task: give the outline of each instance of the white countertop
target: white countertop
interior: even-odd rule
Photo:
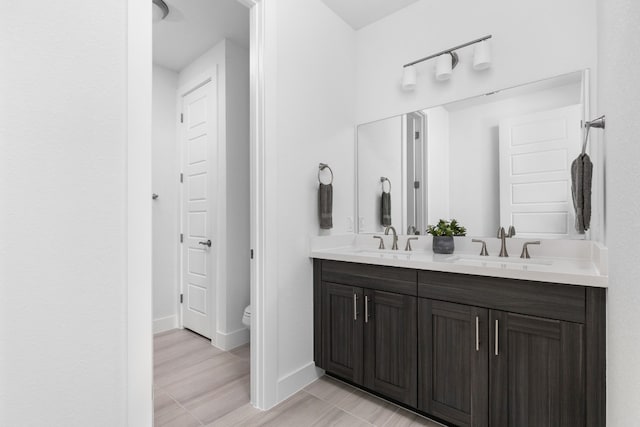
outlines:
[[[530,245],[531,259],[527,260],[519,258],[522,242],[527,240],[509,239],[507,247],[511,256],[507,258],[500,258],[496,256],[499,243],[487,241],[489,252],[494,256],[483,257],[478,255],[480,246],[472,245],[469,238],[456,238],[456,251],[450,255],[434,254],[431,250],[431,237],[421,236],[419,240],[412,242],[414,251],[403,251],[407,236],[399,236],[399,246],[401,250],[378,250],[376,241],[369,235],[342,235],[337,236],[313,237],[310,242],[310,257],[312,258],[436,271],[546,282],[599,287],[607,287],[609,278],[606,274],[606,248],[594,242],[584,241],[559,241],[555,240],[543,241],[540,247]],[[391,236],[385,236],[386,248],[391,248]]]

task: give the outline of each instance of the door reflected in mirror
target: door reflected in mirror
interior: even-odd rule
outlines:
[[[440,219],[456,219],[466,226],[470,236],[494,236],[500,226],[514,226],[518,237],[533,238],[564,238],[583,239],[586,235],[577,233],[574,226],[575,214],[572,202],[570,169],[571,163],[580,153],[583,137],[582,126],[585,110],[585,72],[577,72],[558,77],[422,110],[361,125],[357,128],[357,186],[358,232],[363,233],[379,233],[384,231],[382,193],[389,190],[391,223],[405,234],[424,234],[428,224],[434,224]],[[391,185],[380,180],[386,176]]]

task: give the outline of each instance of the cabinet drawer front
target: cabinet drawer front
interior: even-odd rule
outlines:
[[[322,261],[322,281],[327,282],[337,283],[377,290],[392,292],[409,295],[417,296],[417,272],[414,270],[392,267],[352,263],[336,261]]]
[[[427,271],[419,271],[418,276],[418,296],[427,298],[472,305],[506,311],[580,323],[585,323],[585,287],[566,285],[459,274]]]

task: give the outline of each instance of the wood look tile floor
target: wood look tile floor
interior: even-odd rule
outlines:
[[[249,350],[248,345],[226,352],[213,347],[208,340],[187,330],[172,330],[154,336],[154,418],[156,427],[228,426],[311,427],[329,426],[346,427],[375,426],[385,427],[426,426],[435,427],[440,425],[327,376],[319,379],[269,411],[259,411],[250,405]]]

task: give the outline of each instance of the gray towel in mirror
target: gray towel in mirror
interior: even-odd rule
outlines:
[[[333,191],[332,184],[324,184],[320,183],[318,191],[318,207],[320,226],[321,229],[330,229],[333,227],[332,222],[332,198]]]
[[[576,215],[575,224],[576,231],[581,234],[590,228],[591,210],[592,175],[593,169],[593,165],[587,154],[580,154],[572,163],[571,167],[572,187],[572,197]]]
[[[384,226],[392,226],[391,211],[391,197],[390,192],[383,191],[381,198],[381,224]]]

